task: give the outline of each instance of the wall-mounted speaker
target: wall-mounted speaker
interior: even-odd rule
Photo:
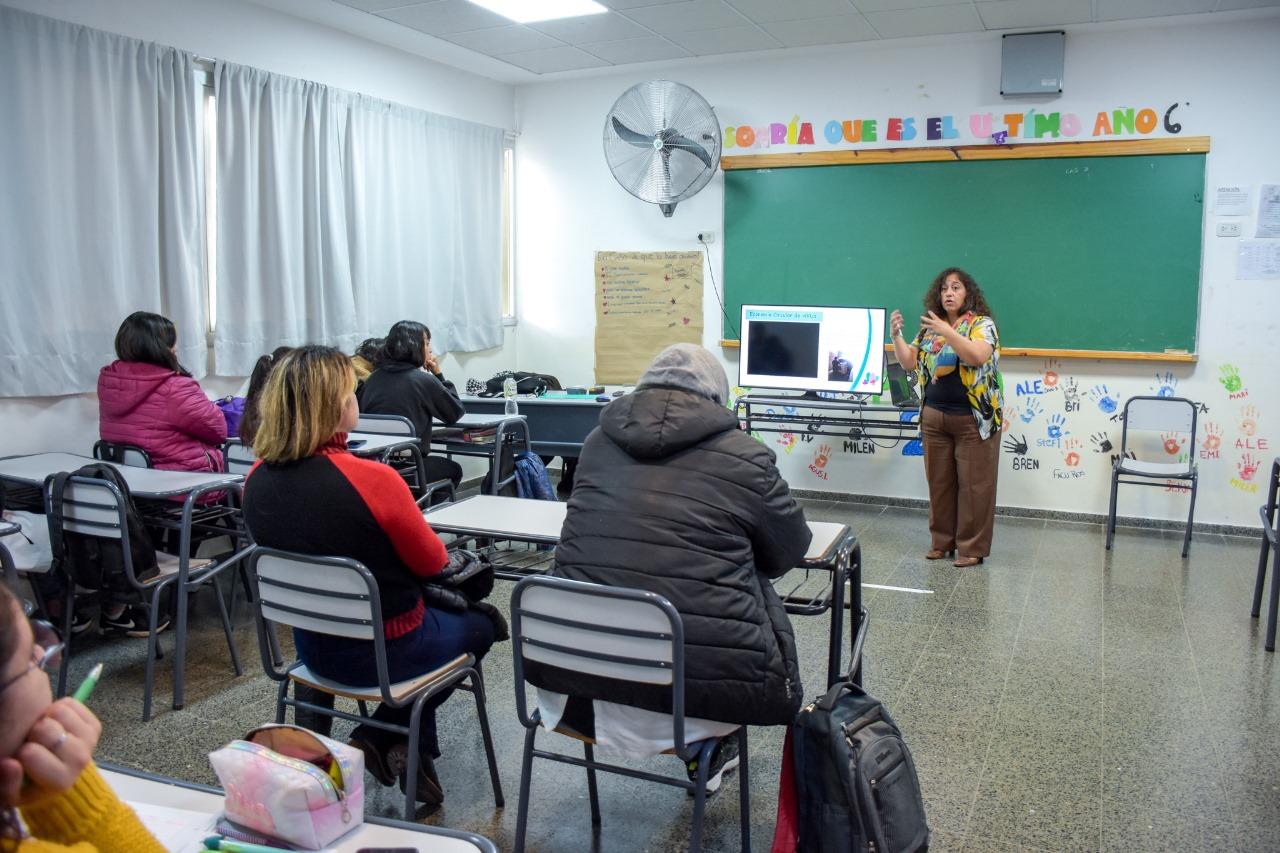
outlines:
[[[1065,31],[1060,31],[1006,34],[1002,36],[1001,79],[1000,91],[1002,96],[1043,94],[1060,94],[1063,90],[1063,75],[1065,44]]]

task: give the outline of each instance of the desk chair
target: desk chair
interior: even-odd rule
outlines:
[[[172,586],[180,596],[206,583],[214,589],[223,628],[236,677],[243,673],[222,592],[214,581],[219,573],[233,563],[204,559],[188,559],[185,586],[179,584],[183,559],[157,550],[158,574],[141,580],[134,569],[124,496],[114,483],[99,479],[77,476],[67,477],[59,492],[58,475],[52,475],[45,482],[46,507],[48,511],[51,546],[56,559],[60,554],[68,575],[64,612],[63,638],[67,642],[58,676],[58,695],[66,695],[68,662],[71,652],[71,630],[76,582],[68,562],[64,533],[73,532],[108,541],[108,546],[122,550],[124,575],[128,585],[139,597],[150,617],[144,685],[143,722],[149,721],[151,714],[155,661],[162,656],[156,631],[162,595]],[[185,627],[174,625],[176,651],[181,658],[185,648]],[[62,508],[60,516],[52,510],[60,500]]]
[[[153,467],[151,459],[147,451],[138,446],[120,443],[114,443],[99,439],[93,446],[92,454],[94,459],[112,462],[129,466],[149,468]]]
[[[16,595],[19,591],[19,580],[18,573],[11,554],[8,549],[2,542],[5,537],[21,532],[21,528],[15,523],[3,521],[0,525],[0,566],[3,570],[4,582]]]
[[[695,795],[689,849],[693,853],[700,850],[708,773],[717,738],[691,744],[685,742],[684,648],[682,618],[671,603],[658,594],[634,589],[623,589],[553,577],[534,576],[518,582],[511,600],[513,650],[517,713],[526,730],[520,784],[515,853],[524,851],[533,758],[537,757],[586,768],[592,825],[601,824],[595,774],[599,770],[681,788]],[[528,712],[524,673],[525,660],[620,681],[670,686],[672,698],[672,752],[686,764],[697,759],[697,781],[654,774],[594,760],[594,740],[562,725],[555,732],[584,742],[585,759],[535,749],[535,737],[541,725],[540,711]],[[750,850],[750,796],[746,727],[739,727],[736,732],[740,761],[738,770],[741,850]]]
[[[229,438],[223,446],[223,451],[226,464],[226,469],[228,473],[247,475],[257,460],[256,455],[251,447],[247,446],[238,438]]]
[[[440,486],[439,482],[427,483],[424,455],[429,449],[413,443],[399,448],[390,448],[379,455],[378,460],[393,467],[419,492],[418,503],[422,506]],[[396,415],[372,414],[361,413],[354,431],[381,435],[402,436],[410,440],[417,437],[416,428],[407,417]],[[407,455],[409,464],[397,463],[396,456]]]
[[[351,558],[304,555],[257,546],[249,558],[249,572],[254,589],[255,617],[264,669],[269,677],[278,682],[276,722],[284,722],[286,707],[302,708],[324,715],[398,732],[408,737],[404,818],[411,821],[415,815],[419,754],[419,722],[427,700],[452,686],[474,694],[496,807],[505,805],[486,711],[483,681],[479,664],[467,653],[432,671],[398,683],[389,681],[383,620],[377,586],[369,569]],[[300,661],[284,666],[275,643],[277,625],[356,640],[372,641],[378,676],[377,686],[350,685],[319,676]],[[358,702],[359,716],[288,697],[291,682]],[[408,728],[370,718],[365,705],[378,701],[396,708],[411,707],[411,721]]]
[[[1198,469],[1193,460],[1196,438],[1197,411],[1195,402],[1184,398],[1139,396],[1130,398],[1125,404],[1120,454],[1113,464],[1106,544],[1106,549],[1111,550],[1116,525],[1117,493],[1119,484],[1165,487],[1167,480],[1187,481],[1190,485],[1190,500],[1181,557],[1188,557],[1198,482]],[[1130,457],[1129,434],[1133,430],[1171,434],[1187,434],[1190,438],[1185,446],[1188,457],[1186,461],[1172,462],[1145,462]]]
[[[1277,613],[1280,608],[1280,544],[1280,526],[1277,522],[1278,495],[1280,495],[1280,456],[1273,459],[1266,502],[1259,510],[1263,526],[1261,548],[1251,614],[1253,618],[1259,618],[1268,558],[1270,554],[1272,561],[1272,570],[1269,611],[1265,647],[1267,651],[1274,652],[1277,627]]]

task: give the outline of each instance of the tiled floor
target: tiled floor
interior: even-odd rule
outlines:
[[[861,537],[867,583],[930,590],[931,594],[867,589],[872,622],[866,653],[866,687],[885,702],[903,729],[917,761],[936,850],[1262,851],[1280,850],[1280,664],[1262,648],[1262,627],[1248,615],[1257,555],[1256,540],[1197,534],[1188,560],[1179,559],[1180,535],[1124,528],[1107,554],[1100,526],[999,517],[993,558],[969,571],[922,560],[929,541],[922,510],[806,501],[809,518],[848,522]],[[202,601],[195,617],[186,710],[169,711],[168,658],[161,666],[156,719],[140,724],[142,645],[131,641],[82,650],[74,665],[73,679],[99,658],[107,659],[108,671],[92,703],[107,723],[100,754],[107,759],[187,779],[213,782],[204,754],[272,716],[274,690],[263,675],[246,609],[237,612],[246,675],[233,680],[210,601]],[[540,761],[533,784],[529,850],[666,851],[684,846],[691,806],[682,792],[618,777],[601,777],[603,824],[593,844],[582,772]],[[501,646],[485,662],[489,701],[508,807],[494,810],[472,705],[464,694],[449,700],[440,712],[446,806],[428,822],[480,832],[510,850],[514,831],[521,736],[515,717],[509,646]],[[751,731],[753,851],[768,850],[775,811],[781,730]],[[822,687],[828,622],[821,617],[794,620],[809,694]],[[710,805],[705,840],[708,851],[737,850],[736,783]],[[390,815],[399,809],[399,792],[377,790],[369,808]],[[676,762],[666,758],[653,769],[679,772]],[[511,586],[500,582],[494,598],[504,599]]]

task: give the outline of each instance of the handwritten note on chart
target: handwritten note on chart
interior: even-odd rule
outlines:
[[[597,252],[595,258],[596,298],[596,383],[633,385],[657,353],[670,344],[679,342],[702,343],[702,254],[698,252]]]

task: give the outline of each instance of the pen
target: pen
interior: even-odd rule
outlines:
[[[73,698],[83,704],[87,701],[94,689],[103,671],[103,663],[98,662],[90,671],[84,680],[73,694]]]
[[[291,853],[281,848],[273,847],[242,842],[219,836],[212,836],[204,839],[203,844],[206,849],[216,851],[225,851],[225,853]]]

